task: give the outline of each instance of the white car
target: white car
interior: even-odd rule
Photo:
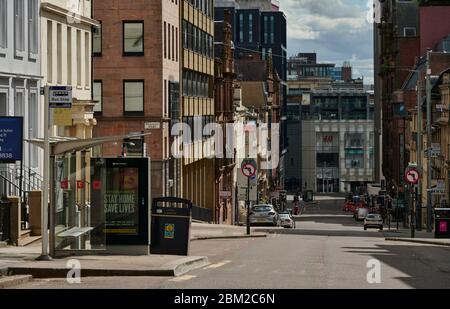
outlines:
[[[280,219],[280,223],[281,227],[286,228],[295,228],[295,222],[292,216],[288,213],[280,213],[279,215]]]
[[[252,207],[251,212],[249,217],[250,221],[250,225],[269,225],[278,226],[279,224],[279,216],[273,205],[267,204],[259,204],[261,205],[256,205]]]
[[[364,230],[366,230],[369,228],[378,228],[379,230],[383,230],[383,221],[381,215],[377,214],[369,214],[365,217],[364,222]]]

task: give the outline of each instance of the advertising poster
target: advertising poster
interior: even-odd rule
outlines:
[[[136,168],[112,168],[107,170],[107,181],[105,193],[103,196],[103,202],[106,221],[106,232],[109,234],[134,235],[138,235],[139,230],[139,170]]]

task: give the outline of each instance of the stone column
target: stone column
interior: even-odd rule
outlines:
[[[8,197],[11,202],[10,213],[10,241],[13,245],[18,246],[19,244],[21,225],[21,198],[16,196],[11,196],[13,197]]]
[[[40,236],[41,234],[41,207],[42,191],[32,191],[28,193],[29,215],[29,222],[32,236]]]

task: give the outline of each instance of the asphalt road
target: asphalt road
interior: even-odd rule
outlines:
[[[445,247],[385,241],[382,233],[377,230],[364,231],[360,222],[354,222],[351,216],[340,213],[341,201],[321,201],[319,207],[306,209],[305,213],[299,218],[295,230],[275,228],[258,228],[272,233],[266,238],[256,239],[196,241],[192,243],[193,254],[209,256],[210,265],[177,278],[158,277],[82,278],[82,284],[71,285],[60,279],[34,280],[17,288],[174,288],[178,289],[205,288],[219,289],[224,288],[450,288],[450,249]],[[368,283],[367,274],[371,269],[366,263],[379,261],[381,283]]]

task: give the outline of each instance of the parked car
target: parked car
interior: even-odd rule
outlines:
[[[295,228],[295,223],[294,218],[289,214],[291,213],[280,213],[279,215],[280,219],[280,223],[281,227],[286,228]]]
[[[381,215],[377,214],[368,214],[364,220],[364,230],[366,230],[369,228],[378,228],[379,230],[383,230],[383,221]]]
[[[250,225],[259,225],[257,224],[265,225],[270,224],[268,225],[278,226],[280,222],[279,214],[278,214],[273,205],[267,204],[259,204],[261,205],[256,205],[251,208],[250,219]]]
[[[367,215],[369,214],[369,210],[366,208],[357,208],[357,209],[354,215],[355,219],[355,220],[360,221],[364,220]]]

